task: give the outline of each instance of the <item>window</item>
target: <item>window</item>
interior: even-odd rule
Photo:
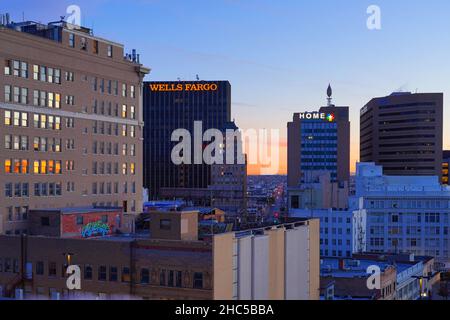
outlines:
[[[11,102],[12,100],[12,95],[11,86],[9,85],[5,85],[4,87],[5,93],[5,97],[4,95],[5,99],[4,98],[5,102]]]
[[[39,260],[36,264],[36,275],[44,275],[44,262],[40,261]]]
[[[122,282],[130,282],[131,279],[130,274],[130,268],[126,267],[123,267],[122,270],[122,274],[121,279],[122,277]]]
[[[78,226],[79,225],[83,225],[84,223],[84,221],[83,216],[77,216],[76,221]]]
[[[166,272],[163,268],[161,271],[160,269],[160,286],[166,286]]]
[[[98,270],[98,280],[101,281],[106,281],[107,279],[107,270],[106,266],[100,266]]]
[[[108,223],[108,216],[106,215],[102,215],[101,221],[103,222],[101,223]]]
[[[202,289],[203,287],[203,273],[195,272],[194,275],[193,283],[193,287],[196,289]]]
[[[113,56],[113,47],[112,45],[108,45],[107,48],[107,56],[112,58]]]
[[[71,47],[75,47],[75,35],[71,33],[69,35],[69,46]]]
[[[5,60],[4,73],[6,75],[11,75],[11,61],[9,60]]]
[[[176,272],[175,276],[176,274],[175,285],[177,287],[182,287],[182,272],[180,271],[176,271]]]
[[[127,86],[126,84],[122,84],[122,97],[127,97]]]
[[[12,183],[8,183],[6,184],[5,185],[5,197],[11,197],[13,196],[13,192],[12,187],[13,189]]]
[[[57,272],[56,269],[57,271],[56,263],[54,262],[49,262],[49,268],[48,273],[49,277],[56,277]]]
[[[40,81],[45,82],[47,81],[47,70],[45,66],[40,66]]]
[[[131,98],[135,98],[136,96],[135,91],[135,87],[136,86],[132,85],[130,87],[130,96]]]
[[[150,279],[149,278],[149,269],[145,268],[144,268],[142,269],[141,270],[141,283],[144,284],[148,284]]]
[[[160,229],[163,230],[171,230],[171,220],[169,219],[161,219],[160,222]]]
[[[135,120],[136,119],[135,110],[135,106],[130,106],[130,115],[131,119]]]
[[[109,277],[109,281],[113,281],[114,282],[118,281],[118,271],[117,267],[111,266],[113,267],[110,267]]]
[[[49,217],[41,217],[41,226],[50,226],[50,221]]]
[[[99,52],[99,44],[98,40],[94,40],[93,43],[93,52],[94,54],[98,54]]]
[[[85,37],[81,37],[81,47],[80,45],[81,50],[87,50],[87,41]]]
[[[33,80],[39,80],[39,66],[37,65],[33,65]]]
[[[87,280],[92,280],[93,278],[93,269],[91,265],[85,265],[84,270],[84,279]]]
[[[12,118],[11,111],[5,110],[4,115],[4,121],[5,125],[9,126],[12,125]]]

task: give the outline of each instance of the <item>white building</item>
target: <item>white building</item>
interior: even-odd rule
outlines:
[[[348,210],[316,209],[311,210],[305,209],[289,209],[289,217],[310,218],[320,219],[320,255],[323,257],[351,257],[353,252],[365,252],[365,228],[366,222],[364,212],[357,211],[353,212]]]
[[[350,200],[350,207],[354,213],[367,218],[365,244],[357,251],[403,253],[412,253],[419,255],[431,256],[444,261],[450,258],[449,251],[450,243],[449,230],[450,222],[449,218],[450,210],[450,188],[441,185],[437,176],[383,176],[382,167],[371,163],[359,163],[357,165],[355,197]]]

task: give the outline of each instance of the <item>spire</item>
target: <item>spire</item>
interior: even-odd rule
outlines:
[[[328,106],[331,106],[332,105],[331,101],[332,103],[332,89],[330,83],[327,89],[327,98]]]

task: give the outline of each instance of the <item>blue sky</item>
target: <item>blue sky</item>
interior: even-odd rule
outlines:
[[[175,80],[179,77],[185,80],[193,80],[198,73],[203,80],[228,79],[233,85],[233,116],[241,128],[280,128],[286,136],[286,124],[292,117],[292,112],[313,111],[325,103],[325,92],[329,82],[333,85],[335,104],[350,106],[352,126],[352,163],[358,158],[359,110],[372,97],[386,95],[396,90],[427,92],[444,92],[447,119],[450,93],[450,0],[413,1],[407,0],[270,0],[91,0],[49,1],[1,0],[0,12],[10,12],[14,20],[32,20],[44,22],[58,20],[70,4],[80,5],[82,12],[82,25],[93,27],[95,35],[124,43],[127,49],[136,48],[141,55],[141,62],[153,69],[149,80]],[[367,7],[374,4],[381,8],[382,30],[371,31],[366,28]],[[450,148],[450,125],[445,123],[444,147]]]

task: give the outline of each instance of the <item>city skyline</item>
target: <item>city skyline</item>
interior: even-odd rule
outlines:
[[[329,0],[318,3],[289,1],[277,4],[266,1],[220,1],[212,3],[201,1],[185,3],[178,1],[135,1],[132,6],[124,6],[120,1],[94,0],[74,3],[81,7],[82,25],[93,27],[96,35],[127,43],[127,49],[138,48],[143,64],[152,66],[152,73],[145,80],[164,81],[180,79],[193,81],[198,73],[202,80],[229,80],[233,88],[233,117],[242,129],[255,128],[281,129],[281,158],[280,173],[286,173],[286,125],[294,112],[313,111],[326,104],[326,86],[331,82],[334,92],[334,102],[339,105],[350,105],[351,137],[351,171],[359,157],[359,111],[371,98],[387,95],[394,91],[444,92],[444,117],[449,114],[445,107],[449,101],[446,94],[450,89],[444,80],[450,72],[450,65],[443,64],[450,43],[441,40],[439,31],[450,27],[446,12],[450,7],[450,2],[439,0],[420,4],[401,1],[392,2],[381,0],[376,3],[381,9],[381,30],[370,30],[366,27],[368,0],[345,4]],[[71,1],[41,1],[37,3],[23,0],[3,5],[3,11],[9,12],[14,20],[54,21],[64,14]],[[444,124],[444,149],[450,149],[450,128]],[[255,169],[249,168],[249,173],[256,173]],[[409,19],[398,19],[400,15]]]
[[[449,136],[445,121],[446,81],[450,66],[444,65],[448,45],[442,35],[446,26],[445,11],[449,5],[437,0],[433,4],[405,6],[406,1],[338,4],[336,0],[321,0],[321,4],[284,0],[282,4],[263,0],[131,0],[100,0],[54,3],[44,0],[38,3],[19,0],[0,11],[0,59],[4,62],[0,76],[0,181],[0,300],[179,300],[175,315],[219,314],[218,308],[185,307],[188,300],[260,300],[261,304],[223,305],[232,315],[244,315],[248,306],[252,315],[262,315],[268,300],[447,300],[450,290],[450,187],[448,181],[450,157]]]

